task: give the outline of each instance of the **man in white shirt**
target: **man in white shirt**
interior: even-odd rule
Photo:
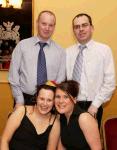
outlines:
[[[44,62],[42,63],[39,61],[43,60],[42,57],[38,57],[40,53],[41,49],[41,43],[45,45],[43,48],[43,51],[45,55],[46,65],[46,69],[47,79],[45,80],[52,80],[57,82],[58,83],[64,80],[66,76],[66,67],[65,69],[66,55],[64,49],[60,47],[57,43],[52,40],[51,37],[53,34],[55,28],[56,22],[56,17],[54,13],[48,10],[46,10],[41,12],[40,13],[36,22],[37,28],[37,36],[33,36],[29,38],[20,41],[15,48],[13,52],[10,66],[9,75],[9,81],[11,86],[14,99],[15,99],[16,107],[22,105],[34,105],[35,103],[35,96],[37,88],[37,82],[38,78],[43,81],[42,77],[46,75],[44,74],[43,76],[42,71],[39,75],[38,72],[38,67],[40,64],[44,64]],[[41,71],[43,68],[43,66],[41,66]]]
[[[92,40],[92,35],[94,30],[91,17],[87,14],[81,14],[76,15],[72,21],[73,27],[73,31],[75,35],[77,40],[80,43],[78,43],[66,49],[67,57],[67,61],[66,65],[67,71],[67,78],[68,80],[73,79],[77,81],[79,82],[79,93],[78,97],[79,105],[88,112],[95,117],[97,117],[99,126],[100,127],[103,109],[102,109],[101,105],[110,99],[115,88],[115,73],[112,54],[110,47],[104,44]],[[82,50],[83,59],[81,71],[80,80],[79,79],[78,75],[77,71],[74,75],[75,66],[79,52],[80,48],[78,47],[82,45],[85,45],[85,47],[83,51]],[[75,75],[75,79],[74,78]]]

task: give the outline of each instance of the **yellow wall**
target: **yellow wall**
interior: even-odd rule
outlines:
[[[62,46],[66,48],[68,46],[74,43],[75,41],[74,34],[73,36],[72,30],[71,21],[75,15],[82,12],[90,14],[92,17],[94,24],[95,31],[94,32],[94,39],[95,39],[101,42],[107,43],[112,49],[114,56],[116,71],[117,73],[117,54],[116,50],[117,44],[116,45],[117,33],[117,0],[88,0],[36,0],[32,0],[34,1],[33,8],[33,14],[34,21],[33,19],[34,25],[34,34],[36,34],[36,27],[35,22],[39,12],[42,10],[48,9],[53,11],[56,15],[57,19],[57,23],[55,32],[53,38]],[[1,84],[1,82],[7,82],[8,71],[0,71],[0,125],[0,134],[1,132],[3,127],[7,116],[12,107],[12,100],[11,92],[9,88],[9,85],[4,83]],[[117,98],[117,91],[116,91],[111,101],[107,105],[104,110],[104,118],[111,114],[117,114],[116,104],[117,104],[116,100]]]
[[[42,10],[49,9],[55,12],[57,19],[57,23],[55,33],[53,37],[56,41],[64,47],[66,48],[68,46],[74,43],[75,41],[75,39],[72,32],[71,21],[76,14],[83,12],[87,13],[91,15],[93,20],[95,29],[94,34],[94,39],[109,44],[112,49],[114,56],[115,64],[117,64],[117,55],[116,49],[117,45],[116,43],[117,35],[117,0],[70,0],[33,0],[34,4],[33,5],[33,10],[34,34],[36,34],[36,27],[35,22],[39,12]],[[1,81],[3,77],[6,81],[7,79],[7,74],[9,73],[1,71],[3,72],[1,73],[0,71],[0,81]],[[117,65],[116,66],[116,75],[117,73]]]
[[[11,112],[13,107],[12,108],[13,104],[12,96],[11,92],[10,87],[8,83],[0,83],[0,136],[1,134],[3,129],[9,113]]]

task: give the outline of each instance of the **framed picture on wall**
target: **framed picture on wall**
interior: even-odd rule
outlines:
[[[32,36],[32,0],[23,0],[22,3],[21,7],[20,9],[14,8],[12,6],[4,8],[0,6],[0,70],[8,70],[10,65],[11,57],[13,51],[17,43],[21,40]]]

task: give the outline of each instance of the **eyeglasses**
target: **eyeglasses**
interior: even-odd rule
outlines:
[[[73,25],[73,29],[79,29],[83,28],[84,29],[88,27],[89,26],[91,25],[88,23],[83,23],[85,24],[77,25]]]

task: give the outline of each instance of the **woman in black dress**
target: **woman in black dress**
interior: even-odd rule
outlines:
[[[1,139],[1,150],[56,150],[59,137],[60,129],[59,121],[55,114],[51,113],[54,105],[55,88],[53,83],[51,82],[49,82],[49,85],[47,84],[39,86],[37,94],[37,98],[35,106],[19,106],[9,117]],[[50,83],[51,83],[51,87],[50,84]]]
[[[60,114],[61,132],[60,136],[61,136],[58,147],[58,150],[101,150],[101,146],[100,137],[98,129],[98,125],[97,122],[94,117],[89,114],[89,113],[82,110],[78,105],[77,97],[79,89],[78,87],[78,83],[76,81],[70,80],[71,81],[66,81],[59,84],[56,90],[55,99],[55,105],[57,110]]]

